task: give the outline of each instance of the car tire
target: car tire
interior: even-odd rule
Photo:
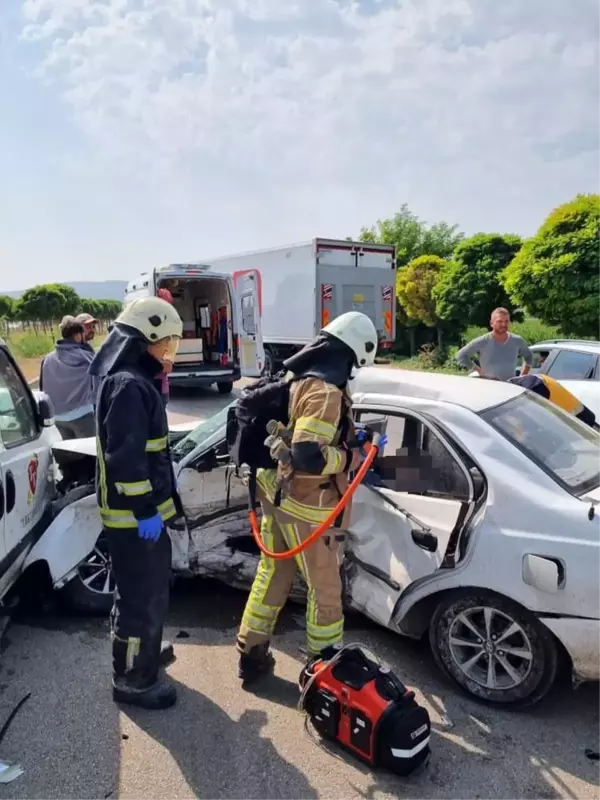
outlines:
[[[64,607],[71,611],[96,616],[108,616],[113,606],[115,587],[115,583],[106,542],[102,535],[98,540],[94,549],[78,566],[76,574],[60,591],[60,598]]]
[[[540,701],[548,692],[555,680],[558,668],[558,648],[552,633],[526,609],[502,596],[485,590],[474,590],[467,593],[453,594],[444,598],[435,609],[429,629],[430,644],[436,663],[447,676],[465,692],[480,701],[490,705],[516,708],[530,706]]]
[[[226,395],[231,393],[233,389],[233,382],[229,381],[230,382],[221,382],[217,383],[217,388],[220,394]]]

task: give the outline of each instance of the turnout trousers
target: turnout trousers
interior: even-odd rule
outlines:
[[[111,626],[114,685],[123,685],[140,690],[148,689],[158,681],[162,634],[168,610],[171,569],[171,542],[168,532],[163,528],[159,539],[155,542],[141,539],[136,529],[105,529],[116,585],[115,601],[111,614]]]
[[[306,615],[307,648],[309,655],[317,655],[326,647],[342,643],[343,635],[342,584],[340,574],[340,545],[336,538],[340,533],[339,529],[328,531],[306,550],[291,559],[277,560],[261,555],[256,576],[243,615],[237,639],[237,650],[245,655],[255,646],[268,642],[275,628],[279,614],[287,599],[297,570],[299,569],[307,585],[308,593]],[[283,512],[266,499],[259,487],[262,512],[261,534],[266,547],[273,552],[282,552],[290,549],[306,539],[316,527]]]

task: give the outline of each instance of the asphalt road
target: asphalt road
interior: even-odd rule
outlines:
[[[428,708],[433,722],[432,759],[425,773],[409,781],[370,771],[349,756],[322,748],[305,732],[303,719],[295,707],[304,633],[301,607],[293,605],[284,612],[273,644],[277,660],[276,671],[256,694],[243,691],[236,676],[236,657],[233,642],[246,595],[208,580],[182,581],[174,589],[167,633],[176,645],[177,661],[168,669],[179,690],[179,705],[165,712],[119,711],[111,702],[109,680],[110,659],[107,621],[62,616],[54,611],[22,613],[5,634],[0,669],[0,723],[24,694],[32,692],[0,744],[0,759],[19,762],[26,771],[11,784],[0,786],[0,798],[373,798],[598,798],[598,763],[587,759],[584,749],[598,747],[598,687],[585,685],[573,692],[569,686],[559,686],[543,704],[528,712],[512,713],[481,706],[457,693],[438,673],[426,646],[396,637],[358,617],[349,618],[347,640],[360,640],[388,661]]]
[[[175,387],[171,392],[168,408],[169,421],[171,425],[190,425],[197,421],[207,418],[231,403],[242,387],[248,380],[242,380],[235,384],[233,393],[229,395],[220,395],[215,387]]]
[[[408,781],[372,772],[351,757],[319,745],[305,732],[303,718],[295,708],[303,640],[303,608],[293,605],[284,611],[273,645],[277,659],[276,672],[256,695],[242,690],[236,675],[235,635],[246,595],[209,580],[180,581],[174,588],[167,634],[176,643],[177,661],[168,669],[179,690],[179,704],[166,712],[119,711],[110,698],[110,647],[107,621],[64,616],[54,609],[21,611],[4,636],[0,665],[0,725],[27,691],[32,693],[0,743],[0,760],[20,762],[25,774],[0,789],[0,798],[370,798],[599,798],[599,763],[586,758],[585,748],[597,749],[599,736],[598,687],[586,684],[574,692],[569,685],[559,685],[543,704],[527,712],[512,713],[478,705],[458,693],[437,671],[426,645],[401,639],[357,616],[347,619],[347,641],[361,641],[388,661],[428,709],[433,723],[432,760],[425,774]],[[170,404],[172,423],[189,423],[209,416],[232,400],[212,390],[175,391]]]

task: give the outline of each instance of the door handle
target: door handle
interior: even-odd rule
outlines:
[[[0,519],[1,521],[4,516],[4,510],[5,500],[4,487],[2,482],[0,479]]]
[[[422,530],[414,529],[410,531],[414,543],[419,547],[429,552],[436,553],[438,546],[438,538],[434,534]]]
[[[16,487],[13,474],[9,469],[6,473],[6,487],[5,492],[6,514],[9,514],[13,510],[16,500]]]

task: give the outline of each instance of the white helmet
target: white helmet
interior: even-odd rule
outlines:
[[[176,337],[181,339],[183,327],[182,320],[174,307],[166,301],[157,297],[147,297],[133,300],[125,306],[115,322],[137,329],[151,344],[162,339]]]
[[[350,311],[339,316],[322,329],[321,333],[334,337],[345,343],[354,353],[357,367],[369,366],[373,364],[377,349],[378,337],[376,329],[370,318],[361,312]]]

